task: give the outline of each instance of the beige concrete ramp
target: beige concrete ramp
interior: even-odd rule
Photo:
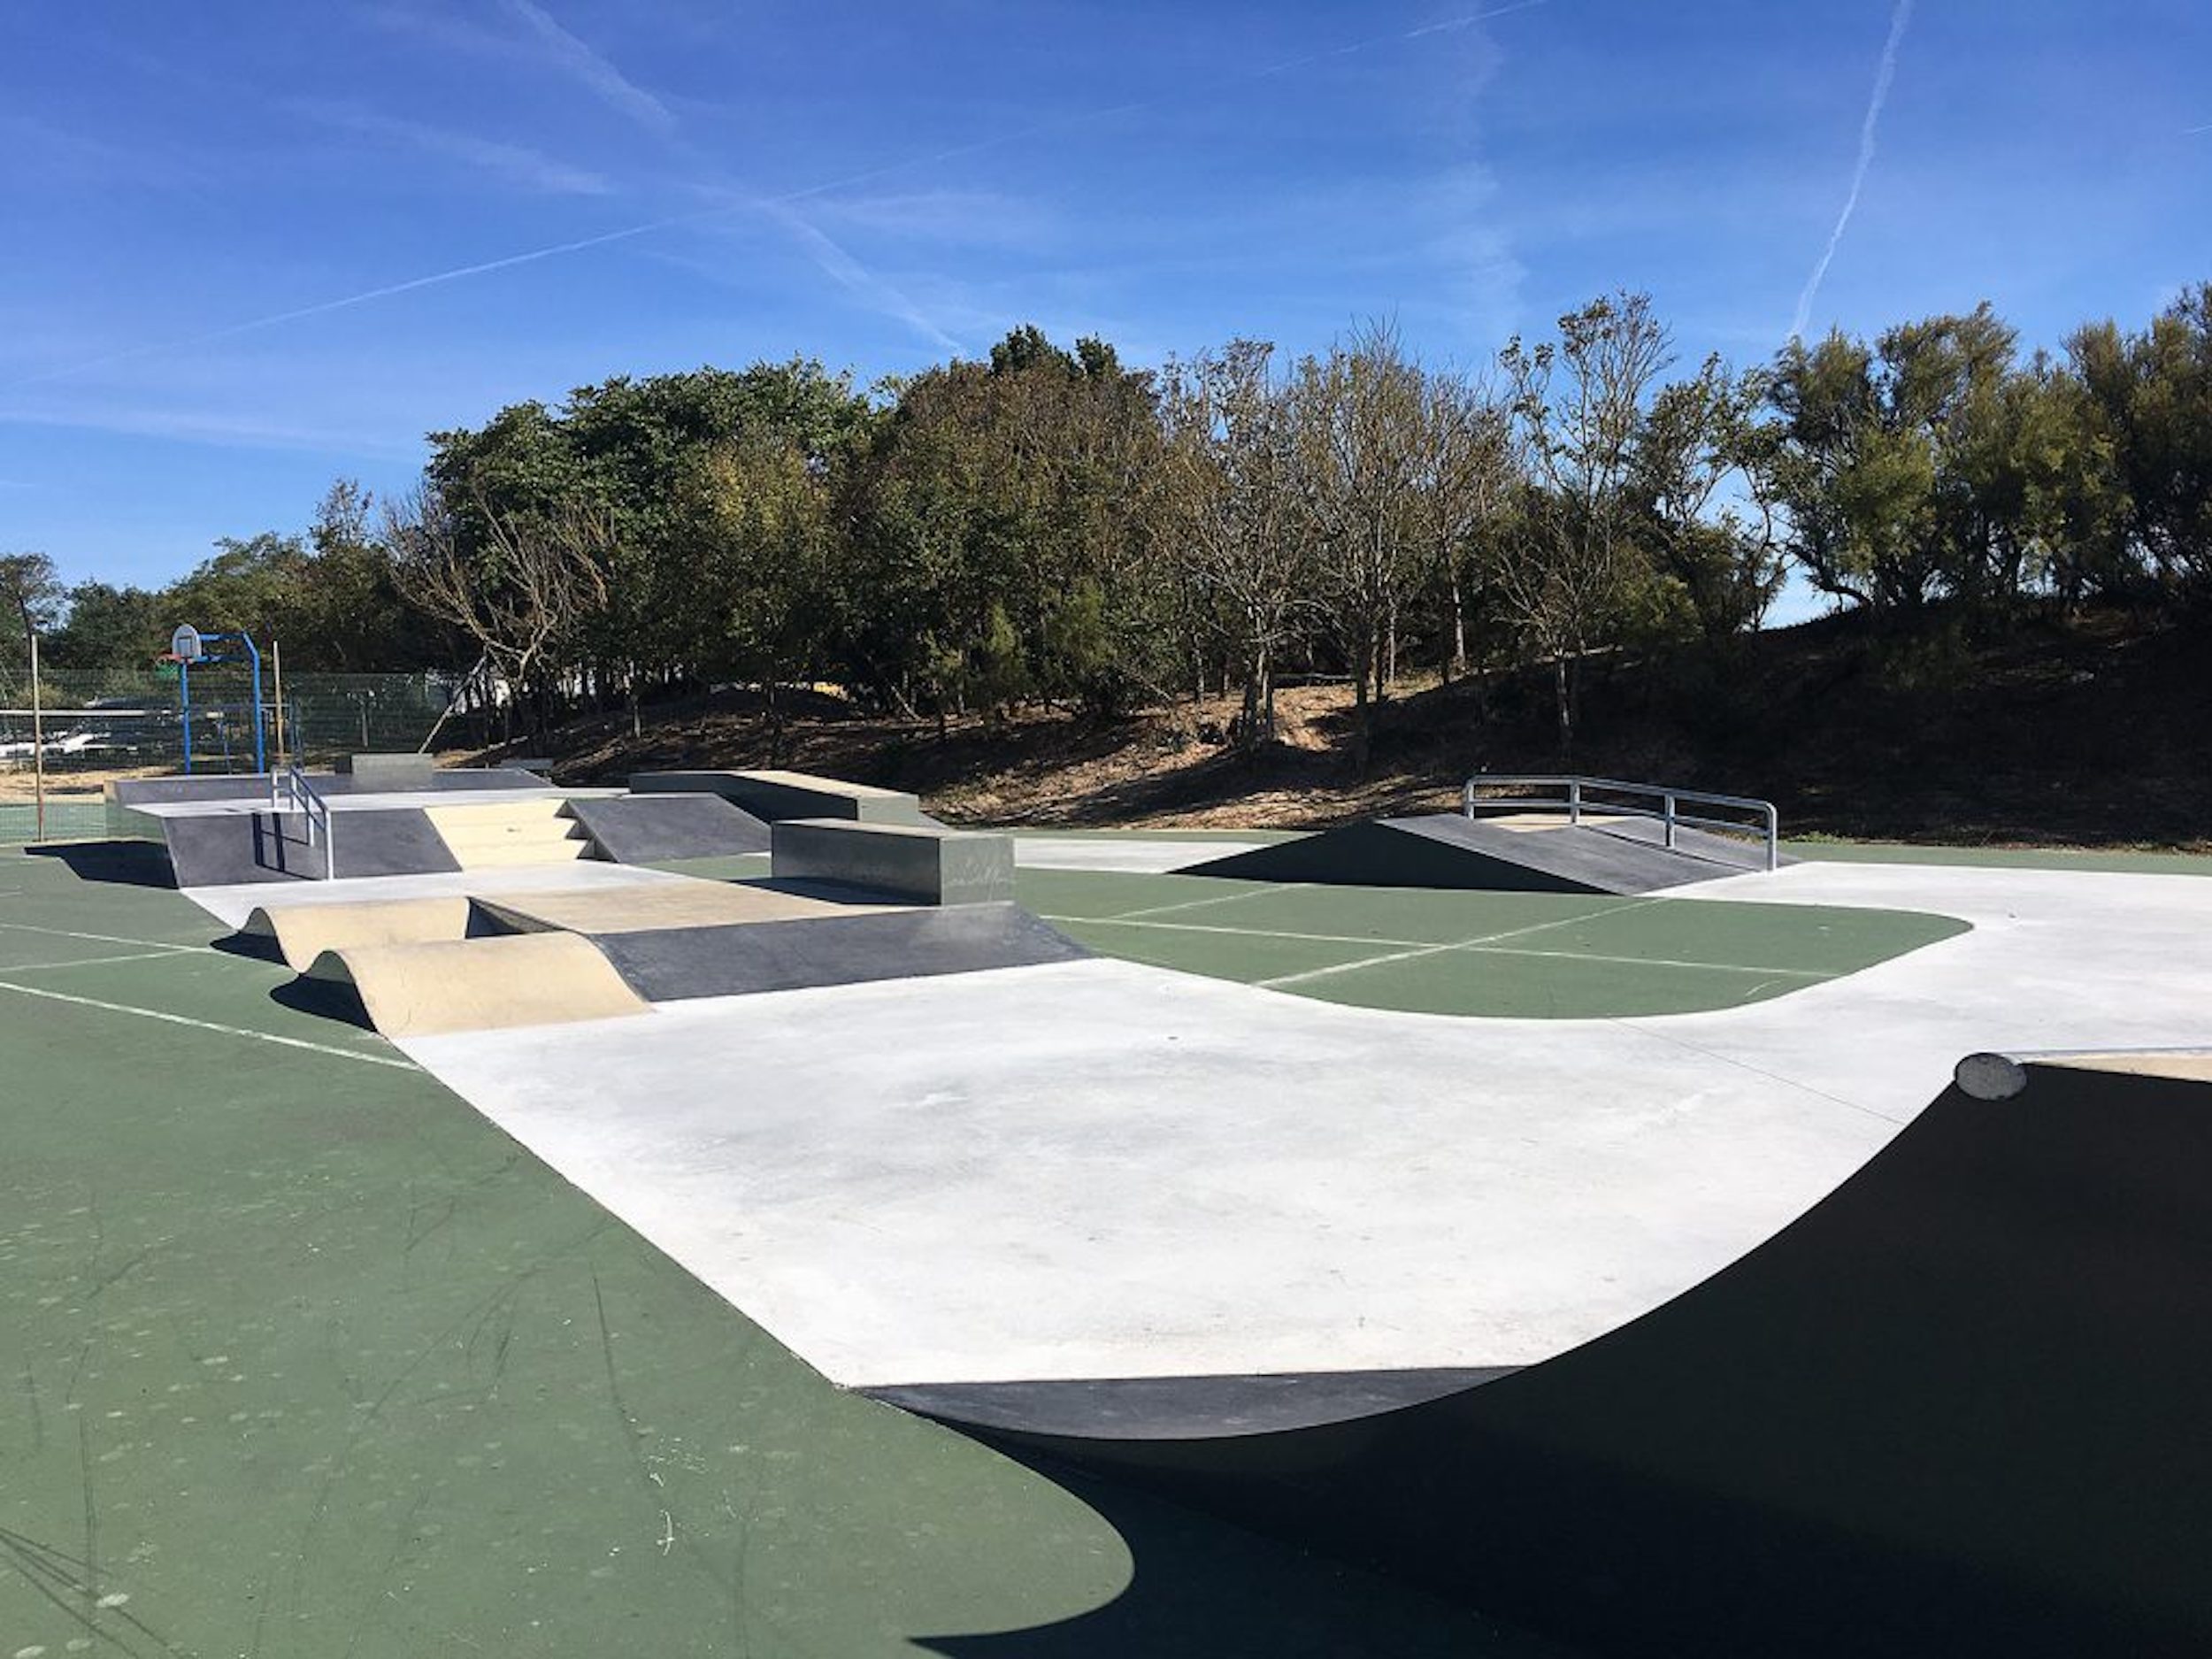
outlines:
[[[428,942],[365,945],[325,950],[304,975],[311,988],[334,995],[354,995],[369,1025],[387,1037],[398,1038],[594,1020],[644,1014],[650,1010],[590,941],[572,933],[555,932]]]
[[[238,933],[262,953],[277,957],[296,971],[305,972],[326,950],[460,940],[467,934],[472,902],[466,896],[449,895],[350,903],[256,906]]]

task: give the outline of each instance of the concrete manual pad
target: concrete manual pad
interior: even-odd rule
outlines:
[[[255,907],[237,933],[250,947],[303,972],[327,949],[461,939],[467,934],[472,903],[465,896],[446,895],[342,904]]]
[[[654,1021],[406,1040],[406,1052],[827,1374],[849,1385],[1517,1365],[1542,1359],[1616,1328],[1739,1259],[1831,1191],[1939,1093],[1958,1056],[1975,1050],[2173,1046],[2199,1039],[2212,1002],[2212,884],[2185,878],[1809,864],[1693,888],[1702,900],[1860,903],[1961,915],[1974,930],[1786,999],[1703,1014],[1609,1021],[1466,1019],[1359,1010],[1110,960],[661,1006]]]
[[[904,907],[869,902],[847,902],[754,883],[728,883],[680,877],[660,884],[484,895],[478,902],[508,926],[523,930],[560,929],[594,935],[613,935],[640,931],[724,926],[876,913]]]
[[[651,1011],[589,941],[572,933],[549,933],[419,943],[357,946],[324,951],[304,976],[317,986],[357,995],[368,1025],[389,1039],[619,1018]]]
[[[787,819],[772,826],[772,871],[778,879],[818,882],[877,891],[918,903],[945,906],[1012,900],[1015,864],[1012,840],[1004,834],[829,819]]]

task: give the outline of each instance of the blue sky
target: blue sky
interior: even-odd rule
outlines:
[[[1797,319],[1861,331],[1989,298],[2036,343],[2095,315],[2137,324],[2212,264],[2212,12],[2199,0],[1544,0],[1479,8],[1394,4],[734,4],[723,0],[83,0],[0,9],[0,549],[47,550],[68,577],[158,582],[199,561],[217,535],[301,528],[334,477],[397,488],[420,467],[423,434],[610,376],[809,355],[872,379],[987,348],[1015,323],[1105,335],[1139,363],[1250,334],[1302,351],[1363,320],[1387,317],[1430,359],[1478,366],[1503,341],[1610,287],[1648,288],[1689,367],[1706,351],[1763,361]]]

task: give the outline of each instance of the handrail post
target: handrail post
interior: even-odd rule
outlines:
[[[1581,819],[1582,786],[1579,777],[1568,780],[1570,826],[1579,826]]]
[[[1674,849],[1677,845],[1677,797],[1671,792],[1663,795],[1664,836],[1663,844],[1669,850]]]
[[[1476,791],[1474,781],[1471,779],[1463,785],[1462,798],[1462,815],[1471,820],[1475,816]]]
[[[1770,873],[1778,870],[1778,811],[1772,804],[1768,803],[1764,811],[1766,837],[1767,871]]]

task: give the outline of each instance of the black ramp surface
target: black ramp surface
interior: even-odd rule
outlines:
[[[1633,821],[1606,827],[1560,826],[1537,829],[1514,829],[1455,813],[1373,820],[1187,866],[1179,873],[1328,885],[1377,886],[1586,894],[1637,895],[1762,867],[1759,851],[1725,837],[1681,829],[1677,851],[1655,843],[1661,826]]]
[[[228,813],[165,818],[161,822],[177,886],[192,887],[322,879],[326,873],[324,848],[306,844],[303,818],[297,814]],[[460,867],[425,813],[419,809],[368,809],[334,814],[338,876],[351,877],[453,872]]]
[[[634,989],[651,1002],[734,995],[949,973],[1084,959],[1090,952],[1011,902],[944,908],[595,935],[595,941]]]
[[[1071,1426],[1100,1384],[1036,1383],[1027,1409],[1010,1388],[902,1388],[899,1402],[958,1424],[1026,1461],[1133,1479],[1272,1533],[1402,1578],[1490,1613],[1634,1654],[2203,1655],[2212,1645],[2212,1088],[2189,1082],[2035,1066],[2021,1096],[1993,1105],[1949,1090],[1838,1191],[1757,1251],[1652,1314],[1563,1356],[1422,1404],[1278,1433],[1193,1432],[1194,1379],[1156,1425],[1143,1399]],[[1225,1422],[1246,1409],[1249,1379],[1225,1379]]]
[[[633,864],[765,852],[770,849],[769,825],[718,795],[702,794],[662,794],[570,801],[568,810],[603,856],[618,862]]]

